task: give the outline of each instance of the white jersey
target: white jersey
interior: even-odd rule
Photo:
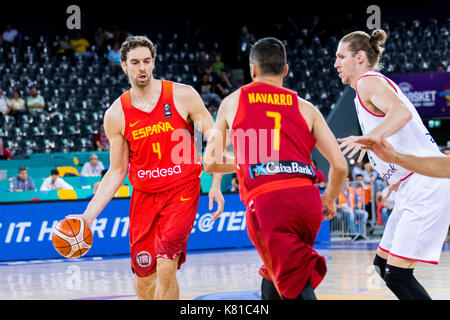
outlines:
[[[385,139],[399,152],[423,157],[430,156],[445,156],[440,152],[439,148],[424,125],[417,111],[414,106],[394,82],[379,72],[369,71],[360,77],[373,76],[383,77],[393,88],[398,96],[407,107],[412,115],[412,119],[396,133]],[[400,180],[404,180],[412,174],[411,172],[398,165],[389,163],[383,161],[372,152],[368,151],[368,156],[371,163],[384,181],[390,185],[394,184]],[[356,88],[355,106],[363,136],[368,133],[383,122],[385,116],[376,115],[367,109],[363,104]]]

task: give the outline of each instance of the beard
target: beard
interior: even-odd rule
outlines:
[[[151,79],[151,77],[146,74],[145,74],[147,78],[144,81],[140,80],[140,76],[144,75],[142,74],[137,77],[133,79],[130,78],[130,83],[131,81],[132,85],[142,89],[143,88],[147,87],[150,83]]]

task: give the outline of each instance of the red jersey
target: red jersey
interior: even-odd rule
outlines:
[[[311,154],[315,146],[316,140],[310,131],[306,122],[299,110],[298,97],[296,92],[283,88],[259,82],[253,82],[241,88],[238,108],[232,127],[231,135],[236,157],[236,171],[240,186],[241,199],[246,203],[255,195],[254,191],[263,190],[268,191],[307,184],[311,184],[315,176],[311,160]]]
[[[189,123],[178,113],[173,101],[173,82],[162,81],[162,90],[157,104],[151,112],[145,112],[133,106],[131,102],[129,90],[122,94],[121,101],[125,119],[125,137],[129,144],[130,155],[129,164],[129,180],[133,187],[143,192],[150,193],[160,192],[168,190],[199,177],[202,171],[202,165],[194,144],[194,123]]]

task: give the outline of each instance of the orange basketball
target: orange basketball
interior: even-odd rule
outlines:
[[[60,221],[53,230],[52,239],[54,247],[58,253],[67,258],[81,257],[88,252],[91,247],[93,238],[92,232],[82,218],[76,217],[69,217]]]

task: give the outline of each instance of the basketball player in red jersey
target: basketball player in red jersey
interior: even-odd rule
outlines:
[[[104,127],[111,145],[110,154],[110,168],[103,178],[97,191],[81,217],[90,225],[116,193],[128,172],[130,181],[133,186],[133,193],[130,202],[130,245],[132,270],[135,274],[135,289],[139,299],[179,299],[179,289],[176,273],[186,258],[187,241],[192,229],[197,211],[200,192],[200,175],[202,171],[202,165],[194,145],[194,121],[204,133],[214,125],[213,118],[207,110],[197,92],[191,86],[154,79],[152,74],[155,64],[156,50],[151,41],[144,36],[131,36],[121,46],[121,64],[131,83],[131,88],[115,101],[106,112],[104,118]],[[215,175],[210,193],[210,210],[214,201],[218,202],[218,210],[213,214],[216,218],[223,210],[224,200],[220,190],[221,175]]]
[[[263,276],[262,299],[316,299],[314,291],[324,277],[327,269],[325,259],[312,248],[323,218],[330,219],[336,216],[336,199],[347,175],[347,163],[340,151],[335,138],[322,116],[312,104],[298,97],[296,92],[283,88],[283,78],[288,74],[284,44],[275,38],[265,38],[256,42],[251,49],[250,58],[251,74],[253,82],[242,87],[224,99],[219,109],[214,129],[210,136],[205,153],[205,171],[210,172],[230,172],[235,170],[239,181],[241,199],[246,205],[247,210],[246,217],[249,236],[265,264],[259,272]],[[314,173],[310,156],[315,146],[330,163],[329,182],[321,198],[318,188],[313,185]],[[235,164],[226,163],[223,154],[229,129],[235,152]]]

